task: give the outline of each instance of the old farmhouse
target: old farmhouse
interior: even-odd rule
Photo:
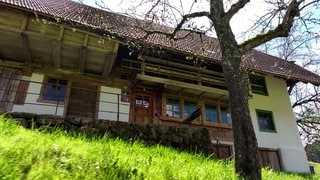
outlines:
[[[60,116],[77,116],[98,119],[107,119],[117,121],[160,124],[176,126],[183,126],[185,121],[190,121],[190,126],[206,126],[209,130],[213,145],[220,147],[215,154],[222,158],[232,156],[233,150],[232,120],[229,111],[229,96],[221,66],[218,41],[214,38],[184,31],[180,31],[177,36],[182,38],[174,40],[159,34],[148,34],[143,28],[169,30],[171,28],[165,27],[94,8],[68,0],[0,0],[0,108],[10,112],[28,112],[40,114],[50,114]],[[247,69],[250,82],[249,104],[252,118],[260,149],[260,156],[263,164],[280,170],[300,172],[309,172],[309,167],[296,125],[287,89],[298,81],[320,85],[320,77],[290,62],[253,50],[243,59],[243,65]]]

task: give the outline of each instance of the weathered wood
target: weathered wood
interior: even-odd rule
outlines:
[[[84,71],[85,64],[87,57],[87,48],[88,44],[89,36],[90,35],[86,34],[82,46],[80,50],[79,66],[79,70],[81,74],[82,73],[83,75]]]
[[[72,116],[85,117],[95,119],[96,109],[98,108],[96,105],[98,92],[97,91],[97,86],[85,83],[72,82],[67,110],[67,114],[68,116]]]
[[[16,62],[5,60],[1,60],[0,58],[0,66],[3,67],[15,68],[19,68],[19,69],[24,67],[25,63]]]
[[[13,106],[14,99],[16,94],[21,75],[21,71],[20,70],[14,69],[4,68],[0,67],[0,109],[3,109],[7,111],[11,111]]]
[[[25,52],[24,51],[26,59],[26,63],[28,63],[32,62],[31,50],[30,49],[29,42],[27,34],[23,33],[21,33],[21,36],[22,46]]]
[[[109,54],[111,55],[107,55],[107,57],[103,70],[102,76],[105,77],[110,75],[112,68],[114,64],[116,58],[116,54]]]
[[[21,28],[21,32],[20,34],[22,41],[22,46],[25,52],[26,62],[32,62],[31,49],[30,49],[28,37],[26,33],[25,32],[27,28],[28,24],[28,19],[29,19],[27,15],[23,20]]]
[[[25,102],[25,98],[26,100],[27,93],[29,86],[29,81],[25,80],[21,80],[18,85],[17,91],[14,99],[14,104],[23,105]]]
[[[196,72],[200,70],[199,67],[197,67],[186,64],[174,62],[170,60],[166,60],[158,58],[147,56],[142,56],[140,57],[147,60],[145,61],[153,62],[161,64],[168,66],[177,67],[180,69],[184,69],[189,70],[193,72]],[[219,77],[224,78],[224,74],[221,72],[214,71],[206,69],[201,69],[202,72],[206,74],[209,74],[219,76]]]
[[[60,25],[59,35],[56,39],[56,40],[51,41],[53,42],[52,54],[53,62],[55,68],[61,68],[61,55],[62,41],[64,30],[65,29],[61,26]]]
[[[147,75],[137,74],[137,79],[140,80],[146,81],[163,84],[166,85],[170,85],[180,87],[187,89],[192,89],[204,92],[208,92],[210,93],[214,92],[216,94],[228,96],[228,92],[225,90],[223,90],[216,88],[209,87],[197,85],[173,80],[162,78],[149,76]]]
[[[201,85],[203,83],[207,83],[213,85],[217,85],[221,86],[226,87],[226,83],[224,78],[220,76],[215,75],[214,71],[211,72],[213,73],[202,73],[195,70],[194,68],[182,69],[177,66],[175,67],[171,66],[167,66],[163,64],[159,66],[159,62],[154,62],[157,63],[151,62],[147,62],[143,64],[143,62],[126,59],[122,59],[122,63],[123,62],[128,64],[123,64],[122,67],[123,68],[134,70],[139,70],[145,73],[149,72],[150,73],[154,73],[171,77],[171,79],[184,79],[191,80],[195,82],[195,84]],[[189,66],[187,65],[182,65],[185,66]],[[208,71],[206,72],[210,72],[212,71]],[[158,58],[153,58],[156,59]]]
[[[282,166],[281,157],[278,149],[263,148],[259,148],[259,155],[261,163],[263,167],[267,167],[271,168],[275,170],[282,170]]]

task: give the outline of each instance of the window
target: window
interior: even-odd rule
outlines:
[[[231,125],[232,122],[231,115],[229,112],[229,110],[228,106],[224,105],[215,104],[211,103],[206,103],[205,106],[206,117],[206,121],[215,123],[219,123],[227,125]]]
[[[231,119],[231,115],[227,106],[220,106],[221,118],[221,123],[224,124],[231,124],[232,120]]]
[[[217,106],[214,104],[205,104],[205,110],[206,116],[206,120],[210,122],[218,123],[218,115]]]
[[[187,118],[195,111],[198,109],[197,102],[195,101],[189,100],[185,100],[184,103],[184,117]]]
[[[263,76],[251,75],[249,75],[249,78],[251,86],[252,92],[258,94],[264,95],[268,95],[267,88],[266,84],[265,79]]]
[[[48,77],[46,80],[43,91],[43,100],[53,101],[64,102],[66,92],[67,88],[67,80],[62,80],[54,78]]]
[[[130,95],[128,91],[126,91],[122,90],[121,95],[121,102],[129,102],[130,98]]]
[[[150,100],[148,96],[137,96],[136,99],[136,105],[137,107],[141,107],[148,108],[150,105]]]
[[[271,111],[260,110],[256,110],[257,117],[259,129],[260,131],[271,132],[276,132],[275,126],[274,124],[273,115]]]
[[[169,117],[175,117],[179,118],[181,117],[180,108],[181,110],[180,105],[180,100],[178,98],[168,97],[166,100],[166,115]]]

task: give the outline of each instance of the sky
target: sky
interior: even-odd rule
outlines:
[[[249,3],[246,7],[246,9],[241,10],[240,14],[238,14],[233,18],[231,22],[232,28],[235,34],[239,36],[240,36],[249,29],[255,21],[254,18],[265,13],[266,12],[266,8],[260,8],[262,7],[266,7],[262,5],[264,1],[259,0],[254,3]],[[126,12],[129,3],[121,3],[121,0],[117,1],[113,0],[98,0],[97,2],[101,4],[104,3],[105,6],[108,7],[111,11],[121,13]],[[201,10],[202,11],[204,10],[209,11],[208,7],[207,0],[197,0],[197,3],[193,6],[193,10],[192,12]],[[195,1],[193,0],[183,0],[183,10],[187,13],[189,12],[191,4]],[[82,0],[83,3],[94,7],[98,7],[96,4],[96,0]],[[197,23],[205,25],[209,23],[208,22],[205,18],[199,18],[201,19],[197,19]],[[140,10],[141,12],[145,12],[146,11],[146,7],[141,7]],[[259,11],[255,11],[257,6],[260,6]],[[181,9],[179,6],[181,4],[177,3],[177,6]],[[247,17],[245,21],[243,17]],[[177,1],[175,2],[180,2],[181,1]],[[174,2],[176,1],[174,0],[172,1]],[[137,9],[138,12],[139,10],[139,9]]]
[[[264,16],[268,11],[269,6],[262,0],[254,0],[249,3],[242,9],[231,19],[231,26],[236,38],[239,43],[248,38],[254,36],[254,31],[249,30],[259,17]],[[80,0],[73,0],[76,1],[80,1],[86,4],[94,7],[98,7],[95,2],[102,4],[113,12],[122,13],[128,12],[128,8],[133,7],[132,3],[140,2],[142,0]],[[173,2],[179,11],[183,11],[186,13],[205,10],[209,12],[209,7],[208,0],[198,0],[193,5],[194,0],[180,0],[182,1],[174,0],[168,0]],[[141,6],[134,8],[135,12],[145,16],[146,11],[150,9],[151,6]],[[204,26],[208,27],[208,20],[205,18],[199,18],[194,21],[199,26]],[[315,43],[311,45],[311,50],[315,53],[320,55],[320,47],[319,43]],[[320,17],[320,13],[319,9],[314,11],[315,16]],[[317,28],[316,32],[318,32],[320,37],[320,24]],[[168,17],[166,20],[168,25],[172,24]],[[215,36],[214,30],[212,33],[208,33],[209,36]],[[231,4],[227,4],[226,8],[230,7]],[[229,0],[225,2],[232,2],[232,0]],[[179,4],[183,1],[183,5]]]

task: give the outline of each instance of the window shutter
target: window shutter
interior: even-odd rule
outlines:
[[[14,101],[14,104],[21,105],[23,105],[24,104],[26,99],[27,93],[29,86],[30,81],[26,79],[29,79],[29,77],[27,77],[23,76],[18,85],[17,91],[16,94]]]

